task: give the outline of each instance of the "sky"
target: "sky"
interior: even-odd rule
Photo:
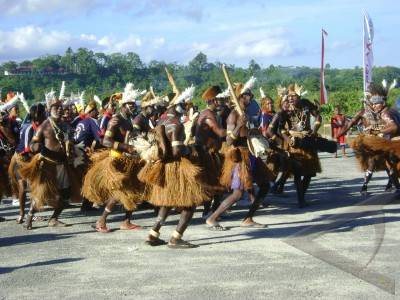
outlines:
[[[110,53],[117,52],[135,52],[147,63],[152,60],[157,60],[186,64],[200,51],[206,54],[210,62],[218,61],[246,67],[252,58],[263,67],[271,65],[319,67],[320,63],[321,41],[321,28],[328,32],[325,43],[326,50],[325,61],[335,68],[349,68],[362,65],[362,32],[364,11],[368,12],[374,24],[375,32],[373,49],[374,53],[374,64],[380,66],[400,66],[400,5],[398,0],[320,0],[316,1],[272,0],[213,0],[129,0],[0,0],[0,62],[11,60],[20,61],[48,54],[64,54],[67,48],[77,49],[83,47],[98,52]]]

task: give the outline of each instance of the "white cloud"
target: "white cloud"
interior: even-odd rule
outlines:
[[[35,14],[55,12],[62,13],[70,12],[85,13],[97,7],[100,7],[107,2],[104,0],[72,0],[68,1],[60,0],[12,0],[14,1],[6,0],[0,0],[0,14],[11,15],[20,15]]]
[[[109,53],[118,52],[124,53],[129,52],[136,52],[140,54],[147,54],[153,57],[158,51],[162,51],[163,47],[167,44],[164,37],[150,38],[143,38],[137,35],[132,34],[122,38],[119,38],[109,35],[98,37],[96,35],[83,33],[76,36],[64,31],[47,31],[40,27],[34,26],[24,26],[8,31],[0,31],[0,55],[3,61],[8,60],[21,60],[34,58],[41,55],[50,54],[63,54],[68,47],[76,49],[82,46],[94,51]]]
[[[204,52],[213,60],[219,60],[223,59],[232,60],[248,60],[254,58],[262,58],[283,57],[293,55],[299,51],[291,42],[287,31],[282,28],[275,28],[277,29],[249,31],[238,34],[233,34],[227,38],[218,40],[213,44],[202,42],[197,42],[192,44],[191,52],[194,54],[200,51]]]
[[[21,27],[8,32],[4,31],[0,31],[0,55],[5,59],[19,59],[28,58],[48,53],[52,53],[66,49],[65,45],[67,45],[73,41],[73,37],[69,33],[60,31],[53,31],[45,32],[42,28],[33,26],[27,26]]]

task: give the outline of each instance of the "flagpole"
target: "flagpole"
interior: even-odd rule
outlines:
[[[327,102],[327,97],[325,85],[325,79],[324,75],[325,69],[325,48],[324,35],[327,35],[326,31],[322,28],[321,33],[321,59],[320,78],[320,101],[321,105],[326,104]]]
[[[363,25],[363,82],[364,96],[368,95],[367,94],[369,85],[372,81],[373,56],[373,52],[372,49],[374,33],[373,24],[367,12],[364,12]]]

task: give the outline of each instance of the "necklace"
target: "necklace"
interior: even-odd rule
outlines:
[[[53,119],[50,118],[49,120],[53,130],[54,130],[55,136],[61,147],[62,148],[64,148],[64,144],[65,134],[63,130],[55,123]]]

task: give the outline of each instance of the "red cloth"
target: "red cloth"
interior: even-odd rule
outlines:
[[[337,136],[343,127],[345,127],[346,123],[346,119],[344,115],[340,114],[336,114],[338,115],[334,115],[331,119],[331,137],[337,139],[337,142],[342,145],[345,144],[346,144],[346,139],[345,135],[341,136],[342,137],[337,138]]]

